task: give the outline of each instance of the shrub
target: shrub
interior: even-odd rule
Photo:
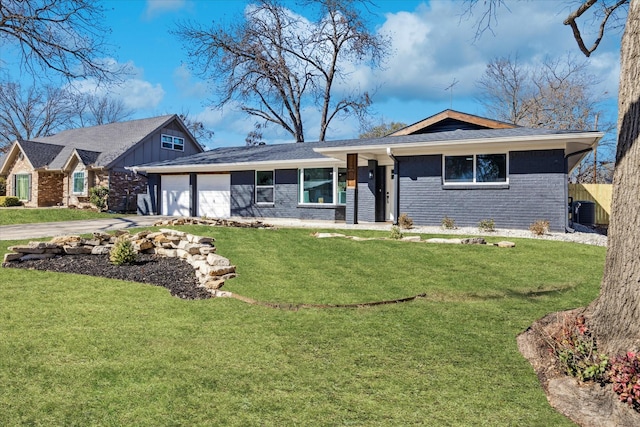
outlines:
[[[137,258],[137,254],[135,250],[132,242],[125,236],[121,236],[117,238],[117,239],[112,249],[111,249],[109,258],[111,263],[115,265],[133,264]]]
[[[549,231],[549,228],[550,224],[548,220],[538,220],[536,221],[530,225],[529,229],[534,235],[541,236],[545,234]]]
[[[107,199],[109,192],[108,187],[104,186],[97,186],[90,189],[90,201],[99,211],[103,211],[107,209]]]
[[[452,218],[447,217],[449,216],[445,216],[442,220],[442,222],[441,223],[443,228],[448,229],[456,229],[455,220]]]
[[[0,196],[0,207],[4,207],[21,206],[22,204],[18,198],[13,196]]]
[[[6,178],[1,176],[0,177],[0,196],[5,196],[6,194]]]
[[[553,337],[553,349],[562,368],[566,374],[577,378],[581,381],[595,381],[603,383],[607,380],[607,371],[609,367],[609,361],[607,356],[603,354],[598,354],[597,349],[596,341],[586,324],[584,316],[578,316],[575,318],[570,318],[565,320],[558,334]]]
[[[398,218],[398,222],[401,228],[406,229],[411,229],[413,226],[413,221],[406,213],[402,213]]]
[[[480,231],[489,232],[491,232],[495,231],[495,223],[493,219],[484,219],[479,222],[479,226]]]
[[[619,394],[620,400],[628,404],[637,411],[640,411],[640,353],[627,352],[627,355],[614,357],[611,362],[611,367],[609,373],[609,380],[612,382],[614,391]]]
[[[391,227],[390,234],[390,238],[396,240],[402,239],[403,235],[399,227],[394,225],[394,226]]]

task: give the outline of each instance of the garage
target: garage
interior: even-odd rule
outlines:
[[[163,175],[161,178],[162,197],[161,204],[162,215],[171,216],[190,216],[190,206],[189,175]]]
[[[230,174],[199,174],[197,177],[197,188],[198,194],[197,201],[198,211],[198,216],[205,216],[211,218],[228,218],[230,215]]]

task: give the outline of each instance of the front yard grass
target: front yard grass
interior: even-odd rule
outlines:
[[[268,426],[297,425],[564,426],[573,425],[550,407],[531,367],[517,351],[516,335],[547,313],[586,305],[597,296],[604,262],[605,248],[539,240],[515,240],[517,248],[421,244],[393,241],[360,241],[312,238],[308,229],[261,230],[188,226],[179,229],[216,238],[217,252],[238,265],[238,277],[227,282],[224,289],[256,299],[270,302],[330,304],[362,302],[400,298],[425,292],[426,298],[407,303],[356,309],[308,309],[289,311],[249,305],[233,299],[186,301],[171,297],[165,288],[85,276],[0,268],[0,425],[264,425]],[[352,231],[361,236],[386,236],[372,231]],[[0,253],[16,242],[0,241]]]
[[[17,207],[13,208],[0,208],[0,226],[5,225],[23,224],[79,220],[94,219],[119,218],[126,216],[122,214],[114,214],[81,209],[55,208],[32,208]]]

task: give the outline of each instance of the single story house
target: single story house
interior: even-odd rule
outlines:
[[[125,168],[138,164],[170,160],[204,151],[177,115],[165,115],[157,117],[68,130],[46,137],[15,141],[0,162],[0,175],[7,177],[7,196],[17,196],[28,207],[69,206],[83,207],[89,204],[90,188],[97,186],[109,187],[108,208],[115,211],[135,211],[137,194],[146,191],[147,184],[146,177],[134,173]]]
[[[418,225],[440,225],[445,217],[452,218],[457,226],[477,226],[480,220],[493,219],[497,228],[527,229],[536,220],[548,220],[552,230],[564,231],[568,224],[568,174],[604,135],[600,132],[566,131],[525,128],[451,110],[447,110],[385,137],[310,143],[231,147],[224,147],[182,158],[131,167],[134,172],[146,174],[149,184],[148,192],[139,198],[139,212],[145,214],[220,217],[277,217],[342,221],[352,224],[360,222],[397,222],[399,214],[405,213]]]

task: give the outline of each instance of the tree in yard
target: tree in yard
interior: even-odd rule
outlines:
[[[51,135],[67,126],[72,117],[71,108],[71,95],[63,89],[47,86],[41,87],[31,86],[25,90],[18,82],[5,81],[0,83],[0,152],[5,152],[16,139],[29,139]]]
[[[621,62],[618,107],[618,138],[613,182],[612,209],[610,219],[608,246],[604,274],[599,297],[590,306],[592,326],[596,334],[602,350],[612,353],[620,353],[630,350],[640,350],[640,276],[640,97],[640,0],[630,0],[627,21],[621,44]]]
[[[601,112],[598,108],[602,97],[594,93],[593,86],[598,83],[597,79],[586,71],[587,62],[579,62],[569,54],[561,59],[545,59],[540,66],[528,66],[519,62],[517,57],[509,57],[493,58],[487,65],[485,72],[475,84],[480,89],[478,101],[484,106],[487,116],[506,122],[528,127],[542,127],[567,130],[592,130]],[[601,122],[600,127],[611,127]]]
[[[281,127],[299,143],[305,140],[303,113],[306,108],[315,107],[319,110],[319,140],[324,141],[330,123],[337,118],[352,115],[363,118],[371,102],[368,92],[339,92],[337,86],[348,81],[350,66],[356,63],[367,63],[373,67],[379,66],[387,52],[388,41],[369,31],[358,6],[366,0],[327,0],[303,1],[301,6],[311,6],[319,12],[319,18],[312,22],[296,14],[276,0],[259,0],[247,8],[243,18],[228,26],[216,25],[206,28],[196,23],[180,23],[174,32],[183,42],[192,60],[191,67],[198,75],[215,83],[219,93],[219,108],[234,101],[240,105],[240,109],[264,122]]]
[[[615,22],[616,14],[627,12],[626,22],[621,45],[621,61],[618,103],[618,136],[613,184],[612,207],[608,237],[608,244],[606,260],[600,295],[588,308],[591,326],[598,340],[599,350],[611,354],[619,354],[631,350],[640,350],[640,273],[640,168],[640,83],[640,10],[640,0],[622,0],[615,2],[608,1],[586,0],[570,13],[564,23],[570,26],[580,50],[589,57],[597,48],[608,26]],[[576,21],[588,11],[598,8],[599,30],[597,38],[591,47],[587,47]],[[503,0],[490,0],[492,9],[501,4]],[[469,6],[473,7],[479,0],[468,0]]]
[[[367,126],[363,129],[363,133],[359,134],[359,138],[374,138],[383,137],[388,135],[407,126],[404,122],[391,122],[389,123],[383,122],[377,125],[372,124]]]
[[[517,55],[491,59],[476,85],[480,90],[477,100],[484,108],[487,116],[506,122],[528,127],[568,130],[592,130],[596,128],[607,133],[615,130],[615,124],[602,120],[603,115],[599,105],[604,96],[594,91],[594,86],[599,83],[596,77],[587,72],[587,61],[579,61],[570,53],[559,59],[545,58],[539,66],[521,64]],[[610,154],[598,157],[595,152],[584,159],[572,177],[580,182],[610,182],[608,165],[612,162],[615,145],[615,139],[605,138],[598,146],[608,150],[600,150],[600,154]]]
[[[101,95],[85,93],[72,94],[74,106],[73,108],[75,119],[78,123],[78,127],[83,127],[101,125],[123,121],[129,119],[133,115],[133,111],[125,106],[124,102],[119,99],[112,98],[107,95]]]
[[[22,69],[35,78],[53,72],[68,80],[91,77],[101,82],[116,80],[125,70],[121,67],[114,67],[113,62],[106,59],[109,53],[105,38],[109,31],[103,24],[104,9],[97,0],[1,0],[0,5],[0,49],[6,51],[11,48],[15,48]]]

